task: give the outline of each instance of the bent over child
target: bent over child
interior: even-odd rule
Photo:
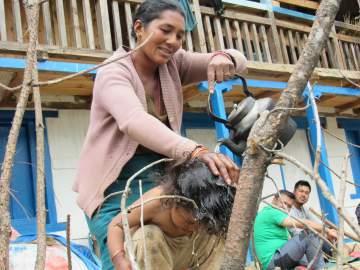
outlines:
[[[194,207],[193,202],[176,198],[154,200],[144,205],[143,216],[147,258],[147,262],[151,269],[171,270],[200,269],[214,270],[220,268],[224,245],[224,239],[227,229],[235,193],[235,188],[227,185],[221,177],[214,176],[202,161],[195,159],[173,166],[165,176],[159,181],[159,185],[143,195],[143,201],[163,195],[176,195],[193,200],[198,207]],[[131,266],[126,254],[124,246],[124,234],[122,226],[121,215],[119,214],[113,219],[108,228],[108,246],[115,269],[130,270]],[[140,227],[140,207],[132,209],[128,216],[129,225],[133,232],[132,237],[134,244],[135,256],[140,269],[144,269],[145,262],[143,233]],[[134,205],[140,204],[138,200]]]

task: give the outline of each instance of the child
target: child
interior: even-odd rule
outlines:
[[[171,270],[182,270],[195,267],[208,270],[220,268],[222,254],[224,246],[224,240],[234,200],[235,188],[227,185],[221,177],[214,176],[202,161],[195,159],[174,166],[160,181],[158,186],[150,190],[143,195],[143,201],[163,195],[176,195],[185,197],[194,201],[197,207],[190,201],[178,199],[164,199],[154,200],[144,205],[144,227],[147,249],[147,260],[152,269]],[[126,256],[124,246],[124,236],[120,214],[113,219],[108,228],[108,247],[116,270],[131,270],[130,263]],[[136,207],[128,215],[129,227],[136,232],[132,234],[136,259],[140,269],[144,269],[144,258],[143,235],[140,226],[140,207]],[[140,204],[139,199],[134,205]]]

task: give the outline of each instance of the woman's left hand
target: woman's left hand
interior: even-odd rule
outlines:
[[[220,54],[216,54],[212,57],[207,70],[208,83],[209,91],[212,94],[214,91],[215,86],[215,82],[221,82],[225,80],[227,80],[234,76],[235,72],[235,68],[234,64],[231,59],[230,56],[227,56],[226,53],[218,53]]]
[[[240,171],[239,167],[228,157],[220,153],[208,152],[202,152],[197,158],[205,163],[209,168],[214,175],[220,176],[224,179],[227,184],[232,185],[236,184],[238,182]]]

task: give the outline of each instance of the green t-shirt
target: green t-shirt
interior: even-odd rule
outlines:
[[[262,269],[266,269],[277,249],[281,248],[289,239],[289,234],[287,229],[281,225],[285,218],[289,216],[279,210],[274,208],[270,206],[266,206],[257,215],[255,220],[254,229],[254,241],[256,254],[262,265]]]

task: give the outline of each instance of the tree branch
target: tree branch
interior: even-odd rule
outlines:
[[[251,130],[247,143],[247,147],[239,180],[237,185],[237,189],[225,247],[225,256],[221,268],[223,270],[245,269],[246,258],[249,242],[249,238],[252,228],[263,186],[264,177],[267,166],[271,163],[271,154],[260,147],[262,145],[271,150],[277,141],[279,136],[278,132],[285,123],[290,114],[289,110],[280,110],[271,114],[266,122],[264,120],[268,112],[264,112],[260,117]],[[288,87],[283,91],[275,108],[293,108],[300,99],[304,89],[318,61],[321,52],[328,37],[341,1],[342,0],[329,0],[321,2],[306,45],[300,57],[288,82]]]

